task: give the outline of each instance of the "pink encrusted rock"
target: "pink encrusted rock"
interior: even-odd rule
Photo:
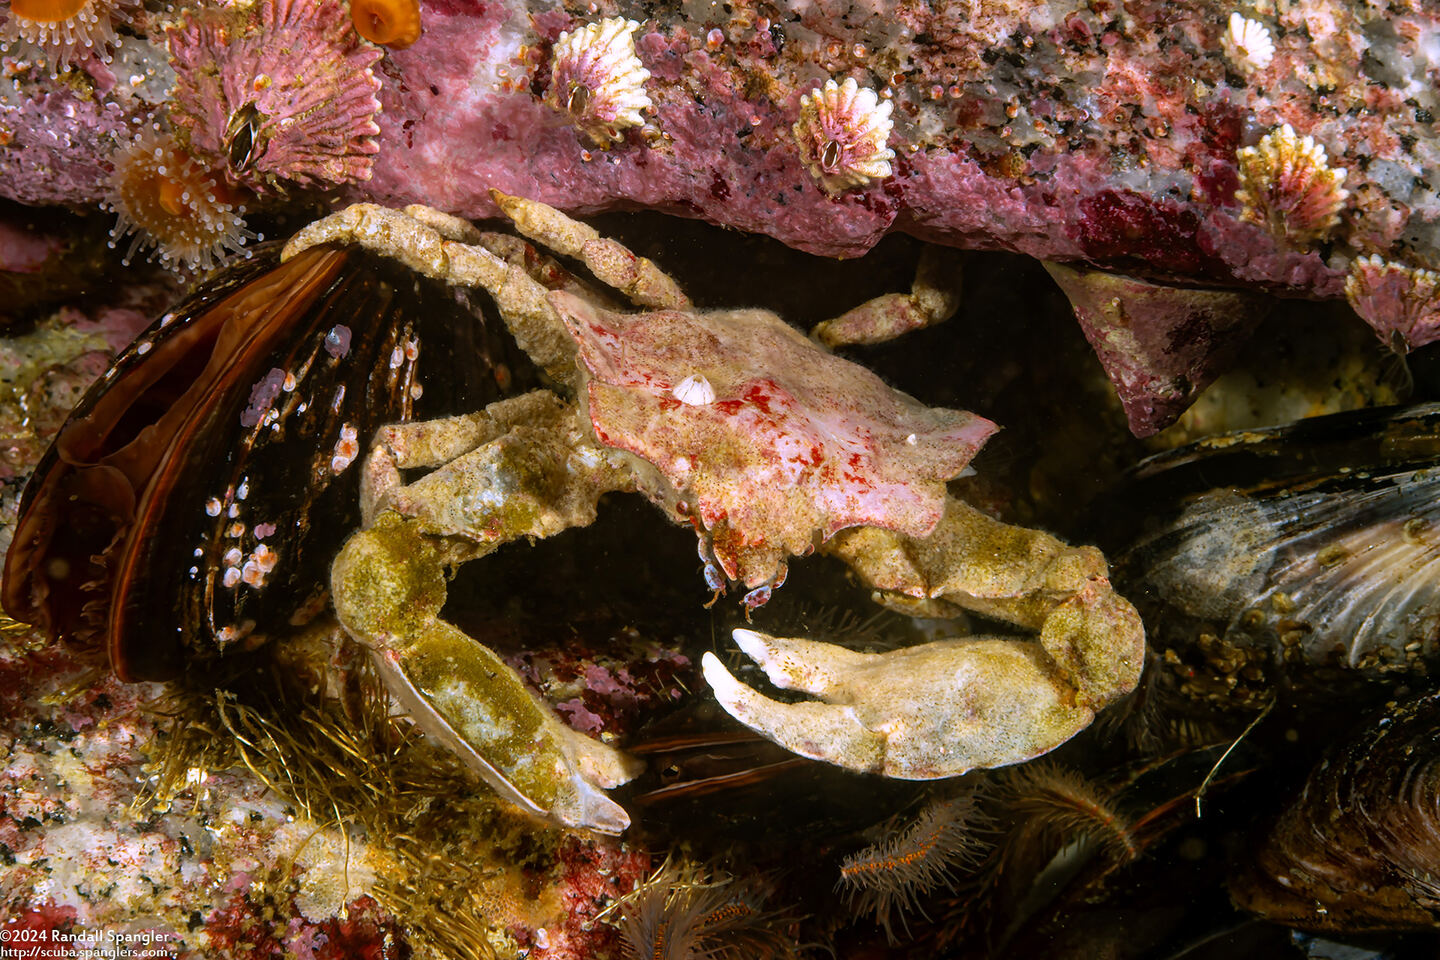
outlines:
[[[177,82],[169,113],[177,135],[195,155],[237,181],[258,190],[285,181],[318,187],[370,179],[380,130],[376,122],[380,84],[372,69],[383,53],[356,34],[346,6],[338,0],[264,0],[252,7],[205,7],[187,14],[182,24],[166,32]]]
[[[688,5],[632,3],[635,76],[646,73],[629,125],[604,135],[605,151],[568,116],[595,99],[555,71],[564,33],[576,37],[606,21],[586,0],[422,3],[425,33],[411,48],[383,53],[358,41],[337,0],[225,3],[209,0],[173,29],[177,89],[168,105],[145,99],[165,84],[151,64],[163,39],[151,17],[122,39],[114,75],[76,92],[11,59],[5,70],[20,80],[13,95],[0,99],[0,194],[28,202],[94,203],[104,193],[113,116],[172,123],[201,160],[250,183],[346,184],[347,198],[398,206],[419,201],[474,220],[496,216],[492,187],[580,214],[644,207],[758,232],[819,255],[859,257],[892,230],[951,246],[1014,251],[1170,284],[1249,289],[1295,297],[1339,298],[1352,262],[1372,255],[1433,270],[1440,266],[1440,149],[1432,78],[1440,5],[1409,0],[1319,0],[1238,10],[1251,26],[1239,64],[1231,5],[1209,0],[1096,4],[1083,0],[1000,0],[980,6],[915,0],[865,4],[741,0],[698,19]],[[875,90],[877,109],[887,109],[890,176],[833,195],[807,171],[807,150],[793,133],[807,92],[832,84]],[[1334,182],[1298,183],[1268,137],[1287,129],[1325,155]],[[262,20],[280,24],[303,8],[315,13],[309,27],[262,36]],[[808,159],[842,158],[841,143],[827,133],[810,147]],[[296,119],[267,144],[263,115]],[[233,24],[226,37],[200,29],[220,20]],[[267,105],[288,90],[303,107]],[[1257,59],[1250,49],[1263,34],[1273,46]]]
[[[844,527],[869,524],[922,538],[936,526],[944,509],[945,480],[956,477],[997,427],[969,412],[928,407],[891,388],[867,369],[826,352],[773,314],[757,310],[628,314],[606,311],[563,291],[549,295],[577,343],[588,375],[588,414],[599,441],[631,452],[656,467],[672,489],[661,496],[681,519],[693,522],[726,577],[759,589],[783,581],[788,556],[803,554]]]
[[[42,232],[31,227],[27,229],[8,219],[0,219],[0,272],[37,273],[51,257],[62,249],[64,243],[59,236]]]
[[[1272,305],[1267,298],[1242,291],[1170,287],[1122,276],[1050,263],[1045,266],[1067,296],[1084,333],[1117,390],[1133,434],[1148,437],[1174,422],[1244,345]]]
[[[33,71],[10,77],[18,89],[27,82],[28,97],[0,98],[0,195],[26,204],[37,205],[100,201],[108,189],[107,158],[117,138],[127,135],[131,122],[138,122],[137,115],[110,99],[88,99]]]

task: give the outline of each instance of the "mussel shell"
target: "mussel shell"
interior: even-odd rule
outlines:
[[[1116,586],[1141,609],[1156,645],[1178,646],[1186,635],[1213,634],[1231,645],[1270,648],[1277,662],[1384,668],[1411,664],[1436,652],[1440,619],[1440,404],[1323,416],[1283,427],[1218,436],[1141,462],[1115,497],[1097,511],[1101,523],[1095,532],[1112,561]]]
[[[1365,723],[1350,739],[1332,749],[1310,775],[1300,795],[1269,830],[1256,852],[1243,863],[1229,885],[1238,906],[1277,922],[1309,930],[1353,933],[1371,930],[1432,929],[1440,926],[1440,721],[1440,693],[1432,693],[1399,706],[1392,705]]]
[[[359,451],[379,425],[410,417],[419,394],[419,357],[424,354],[426,413],[450,413],[483,405],[486,376],[477,320],[447,289],[357,247],[312,249],[281,265],[275,244],[220,272],[140,335],[79,403],[27,485],[5,567],[3,603],[11,617],[39,625],[53,636],[105,643],[117,673],[126,680],[168,678],[181,671],[186,657],[236,644],[248,646],[322,609],[329,562],[343,537],[359,524]]]

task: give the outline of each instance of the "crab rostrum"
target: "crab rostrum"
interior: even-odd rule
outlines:
[[[400,212],[362,203],[309,226],[287,245],[286,257],[317,244],[356,242],[396,258],[430,277],[489,290],[516,340],[559,387],[498,402],[473,415],[382,428],[374,440],[361,477],[365,528],[347,543],[331,570],[333,598],[342,624],[373,651],[392,690],[421,721],[509,799],[534,813],[568,825],[619,833],[629,817],[601,791],[631,777],[637,766],[620,751],[568,729],[498,657],[439,618],[448,566],[486,555],[513,539],[543,537],[594,521],[597,501],[609,491],[637,491],[698,532],[707,579],[714,590],[738,580],[749,606],[761,605],[784,578],[788,559],[822,547],[842,557],[895,604],[958,605],[1039,630],[1039,640],[965,637],[878,656],[854,653],[828,644],[736,631],[736,641],[778,684],[811,692],[827,702],[779,704],[742,685],[707,653],[704,672],[724,708],[750,727],[801,755],[898,777],[931,778],[1020,761],[1050,750],[1088,724],[1095,710],[1134,687],[1143,661],[1143,630],[1132,607],[1112,592],[1098,551],[1071,548],[1042,533],[1003,525],[946,496],[945,482],[959,474],[996,426],[968,412],[926,407],[759,309],[698,312],[659,267],[545,205],[496,193],[495,200],[524,236],[584,263],[595,276],[650,312],[631,313],[522,242],[420,206]],[[919,284],[911,295],[882,298],[884,308],[852,311],[842,326],[902,329],[941,319],[954,301]],[[400,471],[428,467],[434,471],[406,485]]]

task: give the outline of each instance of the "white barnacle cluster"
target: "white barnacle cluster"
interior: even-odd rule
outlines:
[[[890,116],[894,105],[888,100],[881,101],[874,89],[860,87],[852,77],[840,84],[829,79],[822,88],[800,98],[800,117],[791,128],[803,162],[811,174],[828,193],[837,194],[890,176],[895,153],[885,145],[894,126]]]
[[[561,34],[554,47],[548,105],[563,114],[596,145],[603,148],[620,139],[624,130],[644,124],[644,111],[654,107],[644,87],[650,75],[637,54],[633,36],[641,24],[621,18],[609,18]]]
[[[1247,18],[1238,12],[1232,12],[1229,19],[1228,26],[1221,40],[1221,46],[1226,57],[1238,73],[1247,77],[1267,67],[1273,58],[1275,48],[1269,29],[1262,23]]]
[[[1299,137],[1288,123],[1266,135],[1257,145],[1237,150],[1237,164],[1240,184],[1234,196],[1242,204],[1241,219],[1266,227],[1279,239],[1304,245],[1323,240],[1340,223],[1340,212],[1350,193],[1342,186],[1347,175],[1344,167],[1330,167],[1325,149],[1310,136]]]

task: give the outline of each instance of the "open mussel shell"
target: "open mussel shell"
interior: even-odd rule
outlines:
[[[1276,663],[1341,666],[1354,669],[1410,667],[1435,653],[1440,625],[1440,404],[1323,416],[1283,427],[1228,434],[1150,458],[1136,467],[1116,494],[1095,512],[1100,522],[1094,533],[1111,559],[1117,588],[1140,608],[1156,648],[1184,645],[1186,639],[1207,635],[1235,648],[1265,648]]]
[[[358,248],[315,248],[281,264],[273,244],[213,276],[137,338],[79,403],[30,479],[5,567],[3,601],[7,613],[62,638],[105,644],[118,675],[127,680],[174,677],[190,655],[252,644],[323,609],[328,566],[343,537],[358,524],[361,451],[378,425],[409,418],[422,395],[429,415],[482,406],[485,371],[477,319],[447,289]]]
[[[1297,799],[1288,807],[1230,882],[1232,896],[1238,906],[1277,922],[1307,930],[1352,933],[1373,930],[1435,929],[1440,926],[1440,721],[1440,693],[1432,693],[1398,706],[1392,704],[1370,719],[1356,733],[1330,751],[1311,773]]]

